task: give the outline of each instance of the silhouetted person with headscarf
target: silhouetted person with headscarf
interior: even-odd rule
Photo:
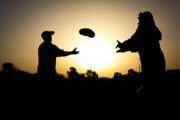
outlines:
[[[160,47],[160,43],[159,42],[161,39],[162,38],[161,33],[155,24],[152,14],[149,12],[143,12],[145,13],[140,13],[138,18],[139,20],[138,27],[136,31],[133,36],[129,39],[120,44],[119,40],[118,43],[117,47],[121,48],[119,49],[121,50],[117,50],[117,54],[119,52],[124,52],[129,51],[134,52],[138,52],[140,57],[141,63],[142,74],[143,74],[145,84],[144,86],[146,93],[150,93],[149,92],[153,94],[157,92],[161,89],[162,80],[162,76],[165,71],[165,59],[162,51]]]
[[[47,80],[53,78],[56,74],[56,68],[55,70],[56,62],[56,57],[61,57],[71,55],[77,54],[80,52],[75,50],[77,49],[76,47],[74,50],[70,51],[70,52],[59,49],[56,45],[54,45],[50,42],[52,42],[52,36],[54,33],[54,31],[44,31],[41,35],[44,41],[39,47],[38,52],[39,63],[38,64],[38,75],[42,78],[40,79],[45,79]]]

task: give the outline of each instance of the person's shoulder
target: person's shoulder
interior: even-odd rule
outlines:
[[[44,46],[44,42],[42,42],[39,46],[39,48],[43,47]]]
[[[58,48],[56,45],[52,44],[51,43],[52,47],[57,48]]]
[[[52,43],[52,48],[56,51],[62,50],[59,48],[59,47],[53,44]]]
[[[49,43],[51,44],[47,43],[44,42],[40,44],[39,47],[41,49],[45,48],[49,48],[54,47],[53,44]]]

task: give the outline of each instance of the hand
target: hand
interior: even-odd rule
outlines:
[[[124,49],[119,49],[121,50],[117,50],[116,53],[122,52],[126,52],[126,50]]]
[[[74,54],[79,54],[79,51],[76,51],[77,47],[73,50],[72,51],[71,53]]]
[[[117,41],[118,43],[116,47],[117,49],[118,47],[121,48],[122,47],[122,43],[118,40]]]
[[[116,49],[119,48],[121,48],[115,52],[117,53],[121,52],[125,52],[122,48],[122,43],[118,40],[117,39],[118,45],[117,43]]]
[[[126,49],[125,49],[123,44],[118,40],[117,39],[118,44],[117,44],[116,48],[121,48],[115,52],[117,53],[122,52],[126,52],[128,50]]]

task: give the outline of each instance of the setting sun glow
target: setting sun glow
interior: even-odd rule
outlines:
[[[113,56],[112,56],[114,51],[111,49],[114,49],[112,45],[111,47],[109,43],[104,40],[103,40],[99,38],[93,38],[95,39],[84,40],[84,42],[82,42],[78,48],[80,50],[80,54],[78,56],[78,60],[84,65],[89,68],[96,69],[101,69],[111,64],[112,60],[113,60]]]
[[[162,40],[160,41],[160,45],[166,60],[166,69],[180,69],[180,64],[179,60],[180,56],[179,52],[180,50],[179,43],[180,45],[179,34],[180,29],[179,24],[180,16],[178,15],[180,10],[179,3],[180,5],[180,0],[0,0],[0,11],[1,19],[0,25],[2,29],[0,29],[0,65],[7,62],[14,64],[18,69],[32,73],[37,73],[38,59],[38,50],[39,46],[43,41],[41,35],[43,31],[55,31],[55,33],[52,37],[52,43],[65,51],[70,51],[77,47],[77,51],[81,51],[79,54],[56,58],[56,69],[57,73],[67,76],[67,72],[71,67],[75,67],[79,73],[84,73],[89,69],[97,72],[100,77],[108,77],[112,78],[117,71],[123,74],[127,73],[129,69],[133,69],[136,71],[140,71],[139,67],[140,63],[139,54],[130,52],[120,53],[117,54],[115,48],[117,44],[117,40],[123,42],[131,37],[135,32],[138,26],[138,15],[140,12],[149,11],[153,14],[154,19],[157,26],[160,30],[162,34]],[[95,33],[95,37],[91,38],[79,34],[80,28],[91,28]]]

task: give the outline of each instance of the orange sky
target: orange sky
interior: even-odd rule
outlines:
[[[137,15],[142,11],[151,11],[154,17],[156,24],[162,33],[162,40],[160,43],[166,59],[166,69],[180,69],[180,64],[179,60],[180,56],[179,52],[180,50],[179,44],[180,44],[178,33],[179,35],[180,28],[179,23],[180,19],[179,14],[180,9],[179,7],[180,3],[179,0],[25,0],[0,0],[0,14],[1,18],[0,27],[1,25],[0,34],[0,64],[7,62],[10,62],[17,66],[19,69],[33,73],[36,73],[38,61],[37,51],[39,46],[42,41],[41,34],[44,30],[54,30],[53,41],[59,48],[69,51],[77,47],[80,51],[80,55],[57,58],[57,63],[56,68],[58,73],[66,75],[66,71],[73,65],[80,73],[85,73],[87,69],[91,69],[97,72],[101,76],[112,77],[115,72],[127,73],[128,69],[132,68],[138,71],[140,63],[138,53],[131,53],[129,52],[116,54],[115,52],[116,40],[118,39],[122,42],[130,38],[137,28],[138,22]],[[90,38],[82,36],[77,32],[84,27],[90,27],[96,34],[95,38]],[[86,53],[90,55],[85,56],[95,63],[84,61],[82,55]],[[98,51],[94,50],[88,51],[91,48],[96,49],[97,45],[101,46]],[[103,55],[98,58],[98,54]],[[92,67],[98,65],[100,67]],[[105,49],[107,54],[104,54]],[[106,62],[104,64],[100,61]]]

